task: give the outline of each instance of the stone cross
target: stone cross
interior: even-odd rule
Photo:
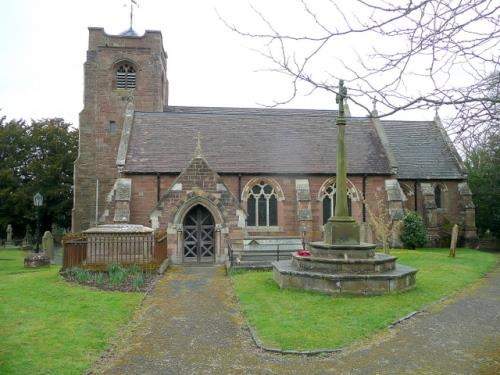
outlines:
[[[330,218],[325,226],[324,235],[324,242],[329,245],[360,245],[360,233],[359,226],[353,218],[349,216],[348,212],[347,197],[347,188],[346,184],[347,178],[347,159],[345,141],[345,133],[346,123],[344,106],[347,95],[347,89],[345,88],[343,80],[340,80],[336,100],[339,105],[338,115],[336,121],[338,129],[337,136],[336,163],[336,182],[335,205],[335,211],[334,216]]]
[[[12,234],[13,230],[11,224],[8,224],[6,231],[6,237],[7,235],[6,241],[6,245],[11,245],[13,243],[12,240]]]
[[[344,81],[339,79],[339,83],[338,92],[336,96],[336,103],[339,104],[338,114],[337,121],[337,125],[341,125],[345,125],[345,115],[344,102],[347,98],[347,89],[344,85]],[[343,123],[339,124],[339,120],[341,120],[342,118]]]
[[[50,231],[46,231],[43,236],[42,239],[42,248],[45,253],[49,258],[49,259],[53,259],[53,252],[54,244],[53,237]]]
[[[202,147],[201,142],[203,138],[201,134],[198,130],[197,135],[195,138],[197,140],[197,144],[195,149],[195,153],[194,154],[195,158],[203,158]]]
[[[348,217],[347,194],[346,182],[347,178],[347,164],[345,142],[345,126],[346,124],[344,110],[344,102],[347,97],[347,90],[344,85],[344,81],[340,79],[338,93],[336,97],[336,100],[339,105],[339,110],[337,118],[337,122],[338,130],[336,164],[337,165],[336,172],[335,216],[342,217]]]

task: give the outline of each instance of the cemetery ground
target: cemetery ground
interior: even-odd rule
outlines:
[[[110,337],[129,321],[135,309],[143,297],[142,293],[107,292],[66,282],[57,274],[61,266],[54,265],[49,268],[25,269],[22,260],[27,253],[19,250],[0,249],[0,374],[80,374],[90,367],[106,348]]]
[[[459,249],[455,258],[448,257],[449,249],[421,249],[417,250],[392,250],[390,254],[398,257],[398,262],[418,269],[416,288],[407,292],[374,296],[339,296],[334,298],[330,296],[298,290],[280,290],[272,277],[272,272],[236,271],[232,273],[233,283],[244,314],[250,325],[254,327],[258,337],[266,346],[290,350],[313,350],[323,348],[338,348],[372,335],[376,332],[386,328],[393,322],[465,287],[485,274],[495,266],[497,259],[495,254],[468,249]]]
[[[391,251],[403,263],[419,269],[416,289],[405,293],[370,297],[333,297],[296,290],[280,290],[274,283],[270,272],[246,271],[233,272],[230,279],[217,272],[214,281],[207,280],[203,268],[187,270],[187,275],[178,267],[169,270],[138,309],[132,322],[133,334],[127,324],[143,298],[143,293],[108,292],[65,282],[58,274],[59,266],[34,270],[23,268],[23,251],[0,249],[0,374],[83,374],[110,346],[110,342],[119,343],[110,357],[99,362],[111,373],[185,373],[209,364],[218,370],[227,365],[238,371],[250,368],[257,370],[263,366],[275,366],[279,373],[295,373],[278,370],[284,366],[323,366],[332,366],[326,357],[314,359],[290,356],[268,355],[253,349],[247,332],[239,329],[246,323],[236,321],[240,309],[259,337],[267,346],[303,350],[344,346],[383,331],[392,321],[463,289],[494,268],[498,258],[495,254],[458,248],[456,258],[448,258],[448,249],[424,249],[413,251]],[[181,343],[187,340],[196,347],[200,335],[200,345],[210,344],[207,352],[187,351]],[[239,306],[231,301],[235,295],[240,301]],[[186,337],[186,326],[194,332]],[[235,288],[235,293],[231,290],[230,280]],[[137,372],[137,368],[151,371]]]

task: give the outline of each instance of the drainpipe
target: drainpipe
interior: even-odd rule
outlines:
[[[241,205],[242,200],[241,197],[241,181],[242,175],[240,174],[238,174],[238,200]]]
[[[98,218],[99,208],[99,179],[96,179],[96,192],[95,215],[95,225],[98,226],[99,222],[99,216]],[[37,250],[38,252],[38,247]]]
[[[156,175],[157,189],[157,204],[160,200],[160,185],[161,179],[160,174],[158,171]]]
[[[365,222],[366,222],[366,208],[365,204],[366,194],[366,182],[367,176],[368,175],[364,174],[362,180],[362,193],[363,197],[362,210],[362,221]]]
[[[415,180],[414,183],[414,202],[415,212],[417,212],[418,214],[417,197],[417,180]]]

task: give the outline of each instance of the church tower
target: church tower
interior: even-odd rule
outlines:
[[[132,102],[135,111],[148,112],[162,112],[168,101],[168,83],[166,73],[167,56],[164,50],[161,31],[146,31],[143,36],[139,36],[131,29],[120,35],[107,35],[103,28],[89,28],[89,43],[86,61],[84,65],[84,106],[79,118],[79,155],[75,162],[74,183],[74,202],[72,216],[72,231],[77,232],[95,225],[103,212],[106,196],[111,190],[118,173],[116,161],[127,104]]]

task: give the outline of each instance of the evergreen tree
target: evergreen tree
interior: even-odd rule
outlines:
[[[468,154],[465,163],[468,174],[470,188],[473,194],[473,198],[476,208],[476,224],[480,233],[484,233],[488,228],[495,236],[500,237],[500,135],[492,135],[487,142],[476,147],[472,152]]]
[[[414,249],[425,246],[427,240],[426,235],[427,237],[425,226],[422,219],[416,212],[412,211],[407,211],[404,218],[404,224],[402,232],[400,236],[401,241],[404,247],[408,249]]]
[[[19,237],[23,236],[27,224],[33,225],[35,221],[35,211],[33,205],[33,195],[39,191],[44,197],[44,203],[41,209],[42,230],[50,229],[53,223],[63,227],[68,227],[70,222],[72,202],[73,163],[77,156],[78,144],[78,132],[70,124],[59,118],[34,121],[29,125],[23,120],[14,120],[6,121],[5,116],[0,118],[0,233],[4,234],[7,224],[12,224],[15,236]]]

